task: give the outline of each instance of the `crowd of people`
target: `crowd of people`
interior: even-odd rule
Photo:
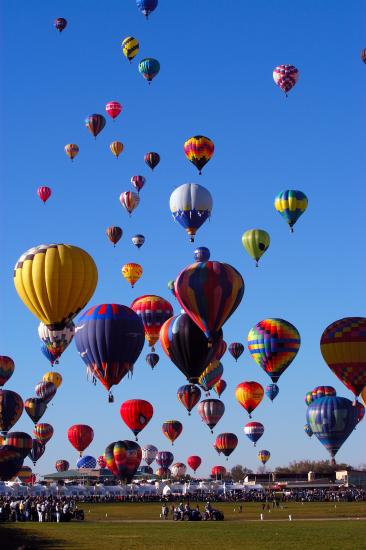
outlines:
[[[78,509],[76,499],[68,497],[33,497],[29,496],[24,498],[8,497],[0,497],[0,521],[4,521],[23,522],[27,521],[40,522],[52,522],[69,521],[73,518],[78,519],[84,519],[82,511]]]

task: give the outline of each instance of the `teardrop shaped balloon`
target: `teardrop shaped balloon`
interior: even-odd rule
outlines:
[[[145,241],[145,239],[144,235],[138,234],[136,234],[131,238],[132,242],[138,249],[142,247]]]
[[[147,20],[149,16],[157,7],[158,5],[158,0],[136,0],[136,5],[140,12],[144,15]]]
[[[5,446],[0,446],[0,480],[4,482],[4,481],[8,481],[14,477],[20,469],[22,465],[24,459],[22,453],[13,447],[4,445]]]
[[[125,208],[130,215],[138,205],[140,200],[139,195],[136,193],[131,191],[127,191],[120,194],[120,201],[121,205]]]
[[[106,120],[103,115],[97,114],[93,114],[88,116],[85,120],[85,124],[90,133],[92,134],[94,138],[96,138],[98,134],[102,131],[106,124]]]
[[[158,341],[160,330],[165,321],[173,316],[173,309],[170,303],[162,297],[154,295],[143,295],[133,301],[130,307],[139,317],[143,323],[145,334],[145,338],[151,348],[151,351],[154,351],[154,344]]]
[[[14,426],[21,416],[24,408],[23,401],[19,394],[10,390],[0,389],[0,433],[4,435]]]
[[[175,221],[176,221],[185,229],[189,236],[191,242],[194,242],[194,238],[198,229],[202,226],[205,221],[210,218],[213,206],[213,202],[211,194],[205,187],[194,183],[186,183],[175,189],[171,194],[169,203],[171,212]]]
[[[289,226],[292,233],[293,231],[293,227],[297,221],[307,208],[308,204],[308,200],[306,196],[302,191],[296,190],[292,190],[288,189],[281,192],[276,196],[274,204],[275,208],[280,214],[284,219]]]
[[[127,264],[122,265],[121,272],[123,276],[131,286],[133,288],[137,281],[141,278],[143,271],[142,266],[136,263],[127,263]]]
[[[191,411],[194,407],[199,401],[201,397],[201,391],[199,387],[193,384],[187,384],[178,388],[177,393],[177,397],[179,401],[186,409],[190,416]]]
[[[279,388],[277,384],[271,384],[265,387],[265,393],[268,398],[272,401],[275,399],[279,392]]]
[[[0,356],[0,387],[3,387],[8,380],[10,379],[13,374],[15,369],[15,365],[13,360],[9,357],[7,356]]]
[[[299,71],[295,66],[287,64],[283,64],[285,65],[280,65],[276,67],[273,71],[273,78],[276,85],[280,87],[280,89],[284,92],[287,97],[289,91],[294,87],[298,80],[299,76]]]
[[[144,176],[138,175],[136,175],[131,177],[131,184],[134,186],[138,193],[140,192],[140,191],[144,186],[146,182],[146,178]]]
[[[78,145],[74,144],[67,144],[64,148],[64,150],[67,156],[73,161],[73,159],[77,156],[79,152],[79,148]]]
[[[201,417],[202,421],[209,427],[213,434],[213,429],[222,417],[225,411],[225,407],[222,401],[215,399],[205,399],[200,402],[198,406],[198,412]]]
[[[67,460],[59,459],[61,460],[57,460],[55,464],[55,469],[59,472],[64,472],[68,470],[69,470],[70,465],[68,461]]]
[[[152,370],[158,364],[159,360],[160,359],[158,354],[154,353],[150,353],[146,355],[146,360],[147,364],[151,367]]]
[[[357,397],[366,386],[366,318],[362,317],[347,317],[336,321],[329,325],[322,334],[320,345],[321,352],[327,365],[343,384]]]
[[[184,144],[184,152],[187,158],[191,163],[195,165],[199,172],[200,175],[203,168],[206,164],[212,157],[214,153],[214,144],[210,138],[201,135],[197,135],[188,139]]]
[[[120,409],[120,414],[122,419],[135,435],[137,441],[137,436],[147,425],[150,421],[153,415],[154,410],[152,405],[148,401],[141,399],[132,399],[122,403]]]
[[[119,116],[119,115],[122,111],[122,104],[117,101],[111,101],[106,104],[106,112],[113,120]]]
[[[262,400],[264,395],[264,390],[262,386],[258,383],[254,381],[246,381],[237,385],[235,392],[235,396],[240,405],[248,412],[250,419],[251,417],[251,413],[255,410]]]
[[[155,460],[157,456],[158,452],[158,450],[155,446],[150,444],[151,445],[145,445],[142,449],[142,458],[146,463],[148,465],[152,464]]]
[[[104,456],[102,455],[100,455],[97,459],[97,463],[100,469],[102,469],[106,468],[106,461]]]
[[[122,142],[118,141],[113,141],[109,146],[111,151],[114,156],[118,159],[119,155],[123,152],[124,148],[124,146]]]
[[[34,436],[41,444],[46,445],[51,438],[52,438],[54,431],[53,426],[47,423],[37,423],[34,427],[33,432],[32,432]]]
[[[32,448],[32,438],[28,433],[22,432],[13,431],[7,433],[4,444],[15,448],[22,454],[24,459],[25,459],[29,452]]]
[[[144,159],[145,162],[151,169],[152,170],[159,164],[160,160],[160,156],[158,153],[154,152],[149,152],[145,154]]]
[[[128,60],[131,64],[132,59],[136,56],[139,50],[139,43],[137,39],[131,36],[129,36],[122,40],[121,46],[123,54]]]
[[[194,261],[197,262],[204,262],[209,260],[210,258],[210,250],[206,247],[199,247],[195,249],[194,254]]]
[[[219,397],[221,397],[221,395],[224,391],[226,389],[227,385],[226,381],[221,378],[221,379],[217,381],[215,385],[213,387],[214,391],[216,392]]]
[[[66,27],[68,23],[66,19],[61,17],[60,17],[56,19],[55,18],[54,24],[55,28],[61,33]]]
[[[220,379],[222,376],[224,371],[222,363],[218,360],[214,360],[208,365],[199,378],[198,383],[204,391],[209,392]]]
[[[187,462],[188,466],[194,471],[194,474],[196,471],[200,466],[202,462],[202,458],[196,455],[192,455],[187,458]]]
[[[235,360],[236,361],[237,361],[244,351],[244,345],[238,342],[234,342],[229,345],[229,352]]]
[[[20,298],[32,313],[52,330],[59,330],[69,323],[87,303],[94,293],[98,278],[98,272],[94,261],[90,255],[79,247],[62,244],[39,245],[28,250],[20,257],[15,266],[14,275],[14,284]],[[62,300],[58,299],[62,295]]]
[[[36,395],[41,399],[47,404],[52,400],[55,395],[57,391],[57,387],[52,382],[48,382],[42,381],[36,385],[35,390]]]
[[[32,444],[31,448],[28,453],[28,456],[35,466],[37,461],[42,457],[44,453],[46,448],[44,444],[37,440],[37,439],[33,438],[32,440]]]
[[[216,437],[215,444],[216,448],[219,453],[223,453],[225,457],[229,457],[236,448],[238,444],[238,439],[236,435],[232,433],[225,432],[220,434]]]
[[[62,382],[62,378],[61,374],[56,372],[57,371],[50,371],[52,372],[48,372],[43,376],[42,380],[47,382],[51,382],[55,385],[57,389],[61,386]]]
[[[185,464],[178,462],[180,463],[175,463],[171,468],[172,477],[175,478],[180,478],[184,476],[185,476],[187,468]]]
[[[116,226],[111,226],[106,229],[106,233],[109,239],[113,244],[114,246],[118,243],[121,238],[123,234],[123,230],[120,227]]]
[[[357,424],[357,410],[350,400],[339,396],[334,396],[330,397],[324,397],[317,399],[310,404],[307,409],[306,416],[307,421],[313,433],[329,452],[333,463],[335,463],[334,457],[343,444],[353,431]]]
[[[140,61],[138,68],[140,74],[148,81],[149,85],[151,82],[160,71],[160,64],[158,60],[153,58],[145,58]]]
[[[248,335],[248,348],[254,361],[268,374],[274,383],[277,383],[280,377],[292,362],[296,356],[301,344],[300,334],[294,325],[282,319],[271,318],[261,321],[251,329]]]
[[[270,459],[271,455],[269,451],[267,450],[262,450],[258,452],[258,459],[264,466],[269,459]]]
[[[217,466],[212,467],[211,472],[211,476],[215,478],[217,480],[221,480],[226,476],[227,472],[226,468],[222,466],[217,465]]]
[[[50,187],[46,186],[41,186],[37,188],[37,193],[39,197],[42,201],[44,203],[49,199],[52,193],[52,189]]]
[[[156,461],[161,467],[165,468],[169,468],[169,466],[173,463],[174,459],[174,455],[169,451],[159,451],[156,456]]]
[[[248,439],[254,443],[254,447],[256,446],[256,442],[261,438],[264,433],[264,425],[258,422],[249,422],[251,423],[247,423],[244,427],[244,433],[248,438]]]
[[[265,230],[259,229],[251,229],[243,233],[242,238],[242,243],[244,247],[248,253],[256,262],[257,268],[260,257],[265,253],[268,248],[270,244],[270,236]]]
[[[182,433],[183,427],[182,423],[177,420],[169,420],[162,423],[162,431],[166,438],[167,437],[171,442],[173,446],[174,442],[180,435]]]
[[[244,295],[244,280],[238,271],[231,265],[219,262],[208,261],[195,263],[188,266],[177,277],[175,284],[175,291],[177,299],[184,310],[204,333],[211,340],[235,311],[239,305]]]
[[[107,463],[107,467],[122,481],[122,480],[129,484],[131,482],[141,462],[142,456],[142,452],[140,447],[136,442],[126,440],[114,442],[107,446],[104,455]]]
[[[54,360],[58,360],[70,344],[73,339],[75,332],[75,324],[71,321],[63,327],[59,329],[51,329],[42,322],[40,324],[38,328],[38,334],[41,340],[53,358]]]
[[[46,411],[47,407],[47,403],[41,398],[37,397],[38,398],[28,398],[24,403],[24,407],[26,412],[33,422],[35,424],[40,420]]]
[[[71,444],[80,454],[82,456],[83,451],[88,447],[93,440],[94,436],[94,431],[90,426],[82,424],[75,424],[68,429],[67,434],[68,439]]]

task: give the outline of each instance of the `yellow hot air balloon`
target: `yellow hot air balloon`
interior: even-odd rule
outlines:
[[[79,247],[63,244],[44,244],[27,250],[18,260],[14,269],[14,284],[19,296],[31,312],[41,321],[51,329],[57,330],[62,328],[72,320],[88,302],[94,293],[98,278],[97,268],[93,259],[88,253]]]
[[[259,260],[264,253],[268,248],[270,244],[270,238],[269,234],[265,231],[260,229],[252,229],[245,232],[242,236],[242,243],[244,247],[249,254],[256,262],[257,268]]]
[[[121,45],[124,56],[131,62],[132,60],[137,54],[139,50],[139,43],[137,39],[131,36],[128,36],[123,40]]]
[[[56,387],[58,389],[62,383],[62,378],[61,374],[55,371],[50,371],[45,374],[42,379],[45,382],[52,382]]]
[[[113,141],[110,145],[110,149],[113,154],[117,159],[122,152],[124,148],[124,146],[121,142],[117,141]]]
[[[134,288],[134,284],[139,280],[141,276],[143,271],[141,266],[139,264],[135,263],[128,263],[124,265],[123,265],[121,270],[124,277],[131,285],[132,288]]]
[[[71,160],[72,162],[75,157],[76,157],[79,152],[79,148],[78,145],[74,144],[67,144],[64,148],[66,154]]]

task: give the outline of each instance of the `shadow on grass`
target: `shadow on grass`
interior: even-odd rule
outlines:
[[[42,537],[25,529],[19,529],[13,524],[0,524],[0,539],[1,543],[0,545],[2,550],[33,550],[53,548],[60,548],[64,547],[63,542],[64,541]]]

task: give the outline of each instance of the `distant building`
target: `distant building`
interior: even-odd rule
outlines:
[[[366,471],[348,470],[336,471],[336,480],[343,485],[347,487],[354,486],[362,488],[366,488]]]
[[[60,481],[67,482],[74,482],[82,484],[93,482],[94,483],[110,483],[114,484],[117,481],[115,477],[108,469],[92,469],[86,468],[84,469],[72,469],[62,472],[56,472],[44,475],[43,477],[44,481],[49,482],[56,482]]]

